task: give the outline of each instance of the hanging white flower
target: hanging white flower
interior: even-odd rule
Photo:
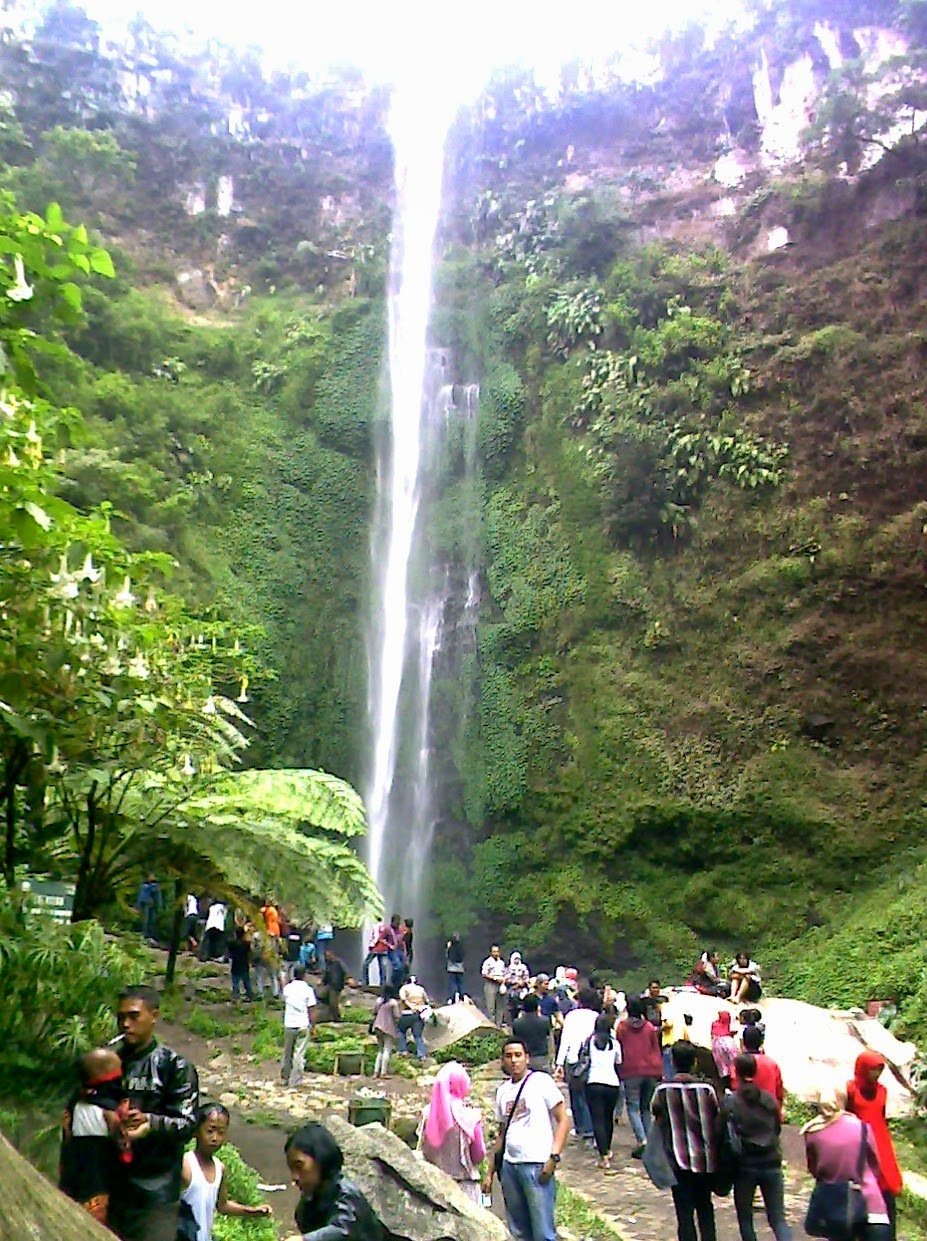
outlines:
[[[8,299],[17,302],[30,300],[34,292],[33,287],[27,283],[24,262],[21,255],[14,256],[15,282],[7,291],[6,295]]]
[[[217,709],[214,697],[211,693],[202,707],[202,713],[208,715],[217,715]]]
[[[128,608],[133,607],[136,601],[136,597],[131,590],[131,584],[130,577],[126,574],[121,590],[113,597],[113,602],[116,607],[123,608]]]
[[[134,678],[143,680],[148,678],[150,674],[150,670],[143,654],[136,654],[129,662],[127,666],[128,675]]]
[[[7,460],[6,464],[13,468],[18,468],[21,464],[21,462],[11,445],[8,451]]]
[[[185,754],[184,758],[184,762],[182,770],[182,774],[187,777],[191,777],[196,774],[196,769],[192,762],[189,754]]]
[[[145,602],[143,606],[145,611],[148,613],[153,613],[157,611],[158,607],[157,600],[153,586],[149,586]]]
[[[94,566],[92,561],[92,557],[89,552],[85,558],[83,565],[76,575],[78,581],[85,580],[95,584],[100,580],[101,575],[101,571]]]
[[[240,703],[246,703],[250,700],[247,693],[247,689],[249,682],[249,678],[245,675],[241,681],[240,692],[236,701]]]

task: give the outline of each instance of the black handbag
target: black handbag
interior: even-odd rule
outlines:
[[[866,1161],[868,1128],[863,1122],[861,1126],[860,1150],[855,1180],[831,1182],[818,1181],[811,1195],[805,1221],[805,1231],[809,1236],[826,1238],[830,1241],[853,1241],[862,1226],[867,1223],[868,1214],[861,1186]]]
[[[565,1064],[565,1078],[567,1085],[576,1088],[584,1086],[588,1079],[591,1067],[591,1036],[582,1045],[579,1051],[577,1061]]]

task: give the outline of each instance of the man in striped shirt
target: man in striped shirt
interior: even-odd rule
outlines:
[[[718,1166],[716,1127],[719,1110],[717,1096],[712,1086],[692,1076],[696,1058],[695,1046],[688,1042],[676,1042],[671,1049],[676,1077],[658,1087],[653,1100],[652,1109],[657,1124],[652,1132],[661,1131],[666,1137],[669,1155],[677,1180],[672,1192],[677,1220],[678,1241],[717,1241],[712,1196],[713,1178]]]

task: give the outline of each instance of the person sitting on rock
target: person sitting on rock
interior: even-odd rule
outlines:
[[[730,1000],[733,1004],[755,1002],[761,998],[762,990],[760,968],[756,962],[752,960],[746,952],[741,951],[729,965],[728,972],[731,986]]]
[[[322,1124],[311,1122],[290,1135],[285,1144],[286,1161],[294,1184],[301,1194],[294,1217],[300,1233],[288,1241],[385,1241],[388,1234],[360,1189],[343,1175],[344,1154],[330,1132]]]
[[[730,984],[721,980],[719,972],[719,955],[714,949],[709,949],[702,953],[690,979],[689,984],[702,994],[712,995],[722,999],[728,997],[730,990]]]

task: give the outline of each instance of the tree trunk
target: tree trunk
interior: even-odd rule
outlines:
[[[184,907],[182,901],[183,892],[180,879],[174,879],[174,906],[171,927],[170,943],[165,976],[165,986],[171,986],[174,981],[177,960],[184,917]]]
[[[113,1241],[113,1234],[94,1221],[84,1210],[53,1186],[17,1152],[0,1133],[0,1198],[3,1204],[0,1214],[0,1241],[94,1241]]]

